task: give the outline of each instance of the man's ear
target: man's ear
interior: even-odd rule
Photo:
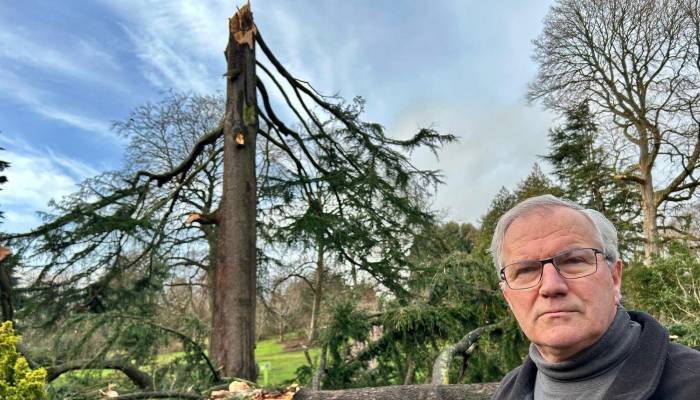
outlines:
[[[622,277],[623,263],[619,258],[612,267],[611,265],[611,271],[613,283],[613,287],[615,292],[614,295],[615,304],[620,306],[621,296],[621,285]]]
[[[508,308],[512,310],[512,308],[509,300],[507,295],[506,294],[506,285],[505,281],[500,281],[499,283],[499,287],[504,298],[507,304]]]

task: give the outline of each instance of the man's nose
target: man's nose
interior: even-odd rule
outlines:
[[[566,281],[558,272],[554,265],[551,262],[544,265],[543,268],[541,282],[539,290],[540,295],[547,297],[562,295],[566,294],[568,291],[568,286]]]

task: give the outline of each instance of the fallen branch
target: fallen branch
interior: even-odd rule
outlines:
[[[155,385],[150,375],[140,370],[122,359],[112,359],[110,360],[103,360],[91,361],[81,360],[73,361],[47,368],[47,382],[51,382],[64,373],[76,370],[95,369],[109,369],[118,370],[122,372],[138,387],[142,389],[152,389]]]
[[[324,345],[321,351],[318,368],[314,374],[312,378],[312,389],[318,391],[321,387],[323,378],[325,374],[326,362],[327,345]]]
[[[115,397],[110,398],[116,400],[124,400],[147,399],[186,399],[201,400],[205,400],[208,398],[196,393],[175,392],[162,391],[158,392],[145,392],[122,395]]]
[[[386,400],[404,400],[408,399],[417,400],[489,400],[497,388],[498,382],[491,383],[460,385],[408,385],[338,390],[318,391],[302,389],[294,395],[293,400],[359,400],[363,399]]]
[[[487,331],[495,327],[498,324],[491,324],[474,329],[466,335],[458,342],[445,348],[435,360],[433,366],[431,383],[434,385],[445,384],[449,384],[449,379],[448,374],[451,362],[456,354],[464,353]]]

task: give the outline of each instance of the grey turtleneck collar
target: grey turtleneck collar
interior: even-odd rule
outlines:
[[[614,379],[620,367],[637,341],[641,332],[641,326],[636,322],[632,321],[625,309],[620,306],[617,310],[615,317],[608,329],[600,339],[590,347],[581,351],[568,360],[558,363],[550,363],[545,360],[534,345],[530,346],[529,356],[536,365],[538,371],[535,386],[535,399],[561,398],[561,393],[567,393],[570,398],[594,399],[602,396]]]

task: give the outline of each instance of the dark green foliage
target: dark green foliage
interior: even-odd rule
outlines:
[[[310,127],[310,132],[302,132],[298,134],[304,144],[298,146],[311,156],[308,160],[301,159],[298,164],[273,164],[271,153],[265,153],[264,161],[270,165],[269,172],[259,183],[261,237],[270,242],[310,249],[322,246],[325,254],[332,260],[366,272],[392,291],[403,291],[402,273],[411,267],[406,256],[414,233],[422,230],[434,222],[434,215],[424,204],[431,191],[442,180],[438,172],[418,170],[411,165],[407,153],[418,146],[428,147],[433,153],[441,145],[456,140],[452,135],[441,135],[432,130],[424,129],[408,141],[393,140],[387,137],[381,124],[361,122],[365,101],[358,97],[351,104],[342,103],[333,109],[334,117],[321,123],[313,114],[310,121],[299,121],[305,126]]]
[[[206,343],[210,334],[210,327],[194,315],[189,314],[182,317],[182,324],[177,328],[183,332],[194,332],[188,341],[180,337],[175,337],[171,333],[160,330],[159,334],[163,336],[167,335],[171,338],[179,341],[183,350],[183,354],[177,356],[166,363],[158,363],[155,369],[155,381],[163,387],[180,386],[183,390],[201,392],[218,383],[213,375],[210,367],[200,353],[206,348]]]
[[[590,112],[588,103],[584,102],[575,108],[566,112],[566,120],[565,125],[549,130],[550,152],[543,158],[551,163],[554,168],[554,174],[566,189],[566,195],[579,201],[583,205],[602,211],[606,210],[606,203],[603,197],[604,186],[612,181],[612,169],[605,163],[606,153],[596,142],[598,138],[598,128]]]
[[[379,315],[372,318],[345,305],[336,309],[330,324],[324,332],[321,344],[329,346],[329,363],[324,381],[324,388],[337,388],[399,384],[406,382],[423,383],[429,382],[434,360],[445,346],[457,341],[470,330],[495,322],[508,321],[509,316],[499,290],[497,277],[489,259],[471,251],[478,232],[472,226],[448,223],[428,228],[417,236],[411,249],[410,262],[414,265],[406,283],[409,295],[384,300]],[[483,341],[490,354],[483,354],[480,343],[469,360],[467,371],[460,371],[459,363],[455,363],[454,381],[476,382],[480,379],[496,380],[515,365],[518,356],[507,356],[505,352],[520,354],[521,337],[512,338],[513,330],[497,329]],[[311,369],[305,368],[299,376],[300,382],[310,378]],[[367,342],[371,328],[381,335]],[[493,352],[499,346],[507,350]]]
[[[697,251],[688,247],[686,243],[678,241],[674,241],[667,246],[664,254],[654,258],[652,265],[646,266],[641,263],[634,263],[625,267],[623,286],[623,302],[627,308],[647,312],[654,316],[668,328],[671,334],[677,336],[676,341],[696,349],[700,349],[700,262]]]

